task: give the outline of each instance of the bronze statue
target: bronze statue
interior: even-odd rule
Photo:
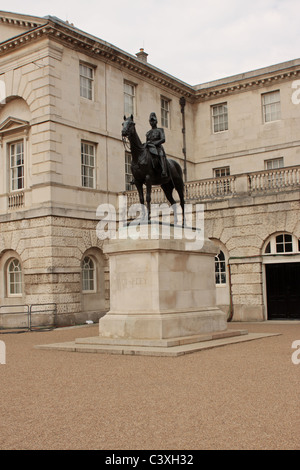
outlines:
[[[122,135],[123,143],[128,138],[132,157],[131,168],[134,179],[134,183],[139,194],[140,204],[144,205],[144,200],[143,185],[146,185],[146,199],[148,211],[148,220],[150,220],[151,206],[151,191],[152,185],[160,185],[164,192],[167,199],[171,205],[174,205],[174,221],[177,222],[176,206],[176,202],[172,196],[174,187],[179,195],[182,212],[182,220],[184,225],[184,190],[183,173],[180,164],[172,159],[167,159],[161,145],[164,141],[164,136],[157,127],[157,119],[152,112],[150,116],[150,121],[152,128],[147,134],[147,143],[143,145],[136,131],[133,116],[128,117],[124,116]],[[162,176],[160,165],[158,163],[162,155],[162,151],[164,155],[166,176]]]
[[[160,161],[162,168],[162,172],[161,177],[167,177],[166,156],[164,149],[162,145],[165,141],[165,134],[163,128],[157,128],[157,120],[156,113],[152,112],[149,118],[149,122],[152,128],[152,129],[147,132],[146,137],[147,141],[146,142],[146,147],[148,147],[151,154],[154,155],[159,155]]]

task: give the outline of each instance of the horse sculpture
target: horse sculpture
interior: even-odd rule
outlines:
[[[159,158],[152,155],[146,145],[141,142],[136,130],[132,114],[129,118],[124,117],[122,136],[123,141],[128,138],[132,157],[131,166],[132,174],[134,178],[134,183],[138,191],[140,203],[144,208],[144,198],[143,185],[146,185],[146,198],[148,213],[148,221],[151,217],[151,193],[152,185],[160,185],[163,190],[166,197],[169,202],[174,208],[174,222],[177,223],[176,206],[176,202],[172,196],[174,187],[178,193],[182,210],[182,225],[184,225],[184,190],[183,173],[180,165],[172,159],[167,159],[167,177],[161,177],[161,170],[159,167]]]

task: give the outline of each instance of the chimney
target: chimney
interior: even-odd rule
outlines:
[[[147,58],[148,54],[145,52],[143,48],[140,48],[140,51],[137,53],[136,54],[137,58],[142,62],[147,63]]]

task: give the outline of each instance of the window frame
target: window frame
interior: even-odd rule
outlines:
[[[8,147],[9,169],[9,188],[10,192],[21,191],[25,189],[25,150],[24,139],[18,139],[14,141],[8,142]],[[20,154],[22,158],[21,164],[16,164],[12,165],[12,157],[16,158]],[[14,153],[12,156],[12,148],[19,145],[21,144],[22,148],[22,153]],[[17,182],[17,186],[18,187],[14,188],[14,184],[15,180]],[[13,176],[15,171],[17,173],[17,177]],[[19,188],[19,181],[21,181],[21,185]],[[19,171],[22,173],[19,175]]]
[[[218,286],[225,286],[227,283],[226,259],[225,253],[221,249],[219,253],[215,257],[215,285]]]
[[[89,255],[85,255],[82,261],[81,266],[81,287],[82,293],[96,293],[97,291],[97,268],[96,261],[93,257]],[[89,264],[92,263],[92,267],[87,268],[86,270],[84,264]],[[89,284],[87,289],[85,283]],[[89,275],[86,279],[85,275],[87,274]],[[90,260],[87,263],[86,260]],[[92,287],[91,285],[92,282]]]
[[[97,147],[95,143],[90,142],[83,140],[81,142],[81,186],[82,188],[91,189],[95,189],[96,187],[96,161]],[[91,154],[83,152],[83,146],[88,146],[88,147],[93,149],[93,153]],[[93,165],[90,164],[86,162],[84,162],[84,156],[89,162],[92,157],[93,159]],[[91,179],[92,183],[92,187],[90,184],[84,184],[84,178],[86,178],[89,182]],[[87,170],[91,170],[91,174],[86,174],[85,171]]]
[[[227,101],[222,103],[218,103],[218,104],[211,105],[211,114],[212,132],[213,134],[217,134],[225,132],[227,132],[229,128],[228,121],[228,105]],[[220,108],[223,108],[224,112],[215,114],[214,113],[215,109],[216,110]],[[220,118],[223,117],[224,115],[224,118],[222,122]],[[224,128],[219,128],[222,124]]]
[[[80,91],[80,97],[86,99],[90,101],[94,101],[94,84],[95,70],[95,66],[86,63],[80,62],[79,65],[79,69]],[[91,71],[91,76],[87,76],[89,75],[83,73],[83,68]]]
[[[171,117],[170,111],[171,105],[171,101],[170,99],[165,97],[166,96],[162,96],[160,97],[161,111],[161,124],[165,129],[169,129],[171,128],[171,124],[170,115]],[[168,104],[167,105],[165,108],[164,104]]]
[[[278,89],[279,90],[274,90],[269,92],[263,93],[261,95],[262,111],[263,123],[266,124],[273,122],[280,121],[281,119],[281,101],[280,90]],[[280,99],[276,101],[272,101],[268,103],[264,100],[273,95],[278,94],[279,98]],[[277,109],[274,111],[273,109],[274,105],[278,105],[274,107]],[[270,116],[269,120],[266,116]]]
[[[133,177],[131,169],[131,156],[130,152],[125,151],[125,190],[128,191],[132,190],[132,185],[129,183],[132,181]]]
[[[279,157],[265,160],[264,162],[265,166],[265,170],[272,170],[277,169],[284,168],[284,157],[282,156],[283,157]],[[278,166],[276,166],[276,161],[278,164]],[[269,165],[270,163],[270,167],[268,167]],[[281,164],[282,162],[282,166]]]
[[[7,296],[8,297],[22,297],[23,293],[23,289],[22,268],[21,263],[19,259],[17,258],[10,258],[7,262],[6,268]],[[14,262],[16,267],[17,265],[19,269],[10,271],[11,266]],[[19,286],[19,289],[14,287],[14,292],[12,292],[12,286]],[[19,280],[16,283],[16,275]],[[13,276],[13,280],[12,282],[12,278]]]
[[[136,115],[136,84],[127,80],[124,80],[123,85],[123,90],[124,110],[124,114],[125,116]],[[133,92],[132,93],[128,93],[126,89],[126,87],[131,87]]]
[[[279,232],[275,234],[268,238],[268,239],[265,243],[263,249],[263,255],[270,256],[274,255],[279,256],[293,254],[300,254],[300,240],[294,235],[290,233],[286,232]],[[283,250],[278,252],[278,246],[282,246]],[[291,244],[291,250],[286,248]]]

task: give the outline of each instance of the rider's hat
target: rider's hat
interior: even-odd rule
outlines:
[[[157,118],[155,112],[151,112],[149,119],[150,120],[153,118],[157,120]]]

